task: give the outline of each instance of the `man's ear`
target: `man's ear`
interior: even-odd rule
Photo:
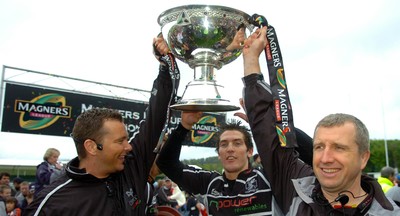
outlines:
[[[365,168],[370,157],[370,151],[367,151],[363,153],[362,152],[361,157],[362,162],[361,165],[361,169],[363,170]]]
[[[247,151],[247,155],[249,159],[250,158],[253,156],[253,152],[254,150],[255,149],[251,148]]]
[[[93,155],[97,154],[97,147],[96,143],[92,140],[90,139],[86,139],[84,143],[84,147],[87,153]]]

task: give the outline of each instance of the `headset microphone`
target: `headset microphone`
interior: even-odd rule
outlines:
[[[96,143],[98,151],[99,150],[103,150],[103,145],[99,143]]]
[[[335,200],[335,202],[340,202],[342,206],[344,206],[349,202],[349,198],[346,194],[342,194],[338,196]]]
[[[131,153],[129,153],[124,157],[127,159],[133,159],[134,157],[135,156]]]

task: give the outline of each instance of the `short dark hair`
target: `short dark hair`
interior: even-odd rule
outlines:
[[[219,131],[216,133],[217,137],[216,152],[220,151],[219,150],[220,136],[226,131],[238,131],[243,134],[244,141],[247,148],[247,150],[253,149],[252,135],[251,134],[249,129],[245,126],[241,124],[241,121],[232,120],[224,124],[219,127]]]
[[[2,176],[11,177],[10,173],[6,172],[1,172],[0,175],[0,179],[4,177]]]
[[[122,116],[117,110],[108,108],[99,108],[95,107],[80,114],[77,118],[71,135],[74,141],[77,151],[78,156],[81,158],[86,158],[86,152],[83,144],[85,140],[90,139],[94,140],[98,142],[102,142],[103,136],[107,132],[103,130],[103,125],[106,120],[116,120],[120,122],[124,122]]]
[[[7,197],[5,200],[6,203],[14,203],[14,207],[18,207],[18,201],[16,197],[10,196],[12,197]]]
[[[21,184],[24,180],[20,177],[16,177],[13,179],[13,183],[16,183]]]

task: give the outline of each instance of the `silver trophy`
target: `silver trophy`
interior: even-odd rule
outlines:
[[[211,5],[187,5],[169,9],[160,14],[158,18],[158,22],[161,27],[163,36],[167,43],[173,55],[181,61],[188,64],[190,68],[194,69],[194,80],[188,83],[181,99],[175,104],[171,106],[172,109],[186,111],[195,111],[216,112],[233,111],[241,108],[232,104],[228,100],[223,98],[221,93],[224,87],[216,83],[215,74],[215,69],[219,69],[238,58],[242,52],[243,41],[246,37],[246,33],[251,32],[254,26],[249,21],[250,16],[242,11],[227,7]]]

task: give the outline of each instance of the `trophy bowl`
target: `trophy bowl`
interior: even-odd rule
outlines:
[[[221,69],[223,65],[228,64],[236,59],[241,55],[243,43],[247,33],[252,31],[254,26],[249,21],[250,16],[242,11],[223,6],[209,5],[185,5],[167,10],[160,14],[158,18],[158,22],[161,27],[162,34],[170,49],[172,54],[181,61],[189,65],[190,68],[194,69],[194,80],[188,83],[180,100],[175,104],[171,106],[172,109],[186,111],[197,111],[216,112],[233,111],[241,108],[232,104],[229,100],[222,98],[223,86],[216,83],[215,70]]]

